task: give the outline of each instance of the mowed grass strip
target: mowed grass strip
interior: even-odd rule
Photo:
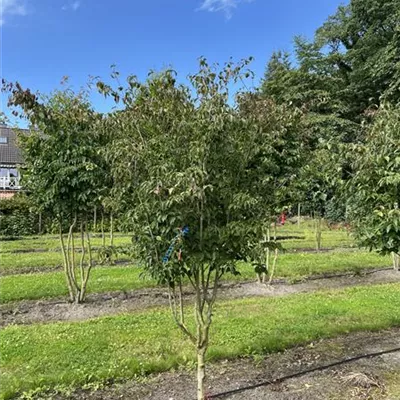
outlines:
[[[31,300],[45,298],[60,297],[68,294],[65,277],[63,272],[50,272],[48,273],[40,273],[4,276],[0,280],[0,302],[4,303],[17,300]],[[111,291],[122,291],[135,290],[147,287],[152,287],[156,285],[155,281],[146,278],[141,276],[142,272],[141,268],[130,266],[132,267],[104,267],[92,269],[88,286],[88,293],[101,293]]]
[[[5,275],[10,274],[14,274],[30,272],[36,272],[45,271],[49,269],[53,269],[62,268],[63,264],[63,258],[61,252],[35,252],[30,253],[6,253],[0,254],[0,273]],[[98,262],[98,253],[94,250],[92,255],[94,263]],[[80,253],[76,251],[76,258],[79,262]],[[122,256],[119,260],[124,260]],[[114,260],[118,261],[118,257]]]
[[[23,269],[42,268],[46,268],[57,267],[62,266],[63,260],[61,252],[48,251],[50,252],[42,252],[20,253],[0,253],[0,272],[8,272],[17,271]]]
[[[292,254],[283,254],[279,257],[275,277],[288,279],[293,281],[302,279],[308,276],[322,274],[330,274],[346,272],[359,272],[365,269],[390,266],[390,257],[382,257],[375,253],[365,252],[334,252],[313,254],[306,253]],[[11,301],[57,297],[67,295],[67,290],[63,271],[55,272],[11,275],[0,277],[0,302],[5,303]],[[99,293],[111,291],[132,290],[155,286],[155,282],[149,279],[145,279],[141,274],[143,270],[139,267],[134,266],[120,267],[95,267],[92,271],[88,286],[88,293]],[[256,278],[253,268],[248,264],[243,263],[239,265],[240,276],[226,275],[224,279],[229,281],[252,280]]]
[[[80,387],[84,384],[130,378],[166,370],[194,362],[194,352],[189,342],[183,338],[173,323],[168,311],[164,309],[103,318],[77,323],[61,323],[24,326],[9,326],[0,332],[1,398],[7,399],[23,392],[39,388],[46,390],[62,386]],[[301,294],[278,298],[263,298],[240,300],[216,304],[211,337],[211,346],[207,357],[212,360],[272,352],[319,339],[362,330],[376,330],[400,326],[400,284],[385,284],[306,294]]]
[[[36,237],[29,237],[17,240],[8,240],[0,241],[0,253],[12,253],[32,250],[55,251],[60,248],[59,240],[53,237],[40,236]],[[312,229],[306,229],[298,231],[285,230],[285,227],[279,227],[277,231],[277,235],[282,238],[286,236],[298,236],[303,239],[295,239],[281,240],[282,245],[289,250],[293,248],[310,247],[315,248],[315,234]],[[355,246],[354,240],[345,231],[337,230],[325,230],[322,234],[322,246],[326,248],[337,247],[346,247]],[[131,244],[132,235],[126,234],[127,235],[114,237],[114,245],[119,246]],[[102,239],[98,237],[91,238],[92,246],[97,247],[102,246]],[[80,247],[80,238],[76,236],[76,247]],[[106,245],[109,245],[109,238],[106,236]]]
[[[20,273],[52,269],[61,267],[63,262],[61,251],[56,249],[60,246],[58,242],[55,238],[46,239],[39,237],[36,239],[25,239],[14,241],[4,242],[0,242],[0,273],[5,274]],[[327,248],[332,248],[336,249],[350,247],[354,247],[354,243],[348,238],[346,233],[342,231],[327,231],[323,244]],[[309,248],[313,249],[316,246],[314,240],[308,238],[312,234],[308,231],[304,231],[307,233],[307,239],[298,239],[282,240],[281,243],[285,249],[289,251],[298,249]],[[115,246],[121,246],[129,244],[131,240],[131,236],[115,237]],[[101,238],[94,238],[93,241],[94,246],[101,246]],[[15,252],[17,249],[22,250],[30,250],[39,249],[47,251]],[[97,252],[94,250],[94,258],[97,259]],[[79,248],[79,241],[76,241],[76,247]],[[120,255],[121,260],[124,256]]]
[[[27,237],[19,240],[0,240],[0,253],[7,253],[20,251],[37,250],[53,251],[60,248],[60,240],[52,236],[48,236],[44,235],[44,236]],[[114,236],[113,244],[116,246],[130,244],[131,242],[132,235],[126,234],[124,235],[118,234],[118,236]],[[91,238],[91,245],[97,247],[102,245],[102,238],[97,236]],[[80,247],[80,237],[76,234],[75,245],[76,247]],[[109,237],[106,232],[106,245],[109,245]]]

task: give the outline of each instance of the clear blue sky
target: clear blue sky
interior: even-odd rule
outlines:
[[[183,79],[190,72],[195,72],[198,58],[202,54],[211,61],[224,62],[231,56],[235,59],[251,56],[256,57],[251,67],[259,80],[272,51],[280,49],[291,50],[293,35],[301,34],[311,38],[314,31],[343,1],[335,0],[113,0],[0,0],[3,5],[1,20],[1,46],[2,76],[9,81],[17,80],[25,87],[46,92],[56,88],[64,75],[70,76],[72,85],[79,87],[87,81],[88,75],[108,77],[110,64],[115,63],[123,74],[133,73],[144,79],[149,69],[160,69],[170,65],[175,68]],[[106,107],[98,102],[99,109]],[[4,97],[2,107],[5,111]]]

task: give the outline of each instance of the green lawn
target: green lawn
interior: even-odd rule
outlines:
[[[58,238],[53,235],[45,235],[41,236],[37,236],[27,237],[22,239],[16,240],[0,240],[0,253],[6,253],[18,251],[23,250],[27,251],[40,249],[41,250],[52,251],[56,250],[60,248],[60,243]],[[114,245],[118,246],[119,245],[130,244],[131,242],[132,235],[126,234],[122,236],[119,234],[114,237]],[[91,242],[93,246],[102,246],[102,239],[96,235],[96,237],[92,237]],[[76,246],[79,247],[79,238],[77,235]],[[109,239],[106,235],[106,245],[110,244],[109,243]]]
[[[181,335],[175,327],[167,310],[162,309],[104,318],[77,323],[57,323],[26,326],[10,326],[0,331],[1,399],[7,399],[23,392],[39,388],[43,390],[59,387],[78,387],[91,383],[130,378],[166,370],[181,365],[194,365],[193,348]],[[224,358],[269,353],[299,344],[354,331],[382,329],[400,325],[400,284],[386,284],[307,294],[301,294],[278,298],[262,298],[231,301],[217,304],[211,336],[211,347],[207,357],[213,360]]]
[[[307,248],[316,248],[315,233],[312,219],[301,223],[300,227],[295,224],[288,223],[283,226],[277,226],[277,235],[281,237],[290,236],[297,236],[302,238],[300,239],[294,239],[282,240],[282,244],[286,249]],[[353,247],[357,247],[352,236],[348,234],[346,230],[330,230],[327,225],[323,224],[322,228],[321,245],[324,248]]]
[[[59,240],[53,236],[45,236],[38,236],[28,237],[18,240],[4,240],[0,241],[0,253],[9,253],[23,250],[27,251],[32,250],[39,250],[53,251],[60,248]],[[297,248],[315,247],[315,235],[313,229],[308,225],[300,229],[295,225],[277,226],[277,235],[282,237],[287,236],[297,236],[304,239],[291,239],[282,241],[283,246],[288,249]],[[353,239],[343,230],[330,230],[326,228],[322,234],[322,246],[327,248],[330,247],[344,247],[355,246]],[[119,245],[130,244],[132,235],[127,234],[114,237],[114,243],[117,247]],[[92,246],[101,246],[102,242],[101,237],[94,237],[92,240]],[[108,244],[108,237],[105,243]]]
[[[48,251],[50,252],[12,253],[0,253],[0,273],[15,273],[32,272],[32,268],[37,271],[60,267],[61,268],[63,264],[63,258],[61,252]],[[94,262],[98,260],[98,254],[94,250],[93,255]],[[119,259],[126,259],[126,257],[120,256]]]
[[[21,269],[38,268],[38,269],[42,268],[57,267],[62,266],[63,262],[62,256],[61,252],[48,251],[50,252],[24,253],[0,253],[0,272],[9,272],[13,271],[17,272]]]
[[[290,254],[282,254],[279,259],[275,276],[294,280],[301,279],[310,275],[351,271],[357,272],[363,269],[390,266],[390,257],[381,257],[375,253],[363,252],[336,252],[313,254],[308,253]],[[62,271],[14,275],[5,276],[0,278],[0,302],[4,303],[17,300],[46,298],[67,295],[67,290],[64,276]],[[123,267],[97,267],[93,269],[88,288],[88,293],[136,289],[155,286],[155,282],[140,276],[142,269],[134,266]],[[234,277],[228,274],[224,279],[235,280],[247,280],[256,279],[252,267],[244,263],[238,267],[242,275]]]
[[[0,242],[0,272],[14,273],[18,273],[18,270],[45,269],[58,267],[62,265],[62,258],[61,251],[55,251],[59,246],[57,239],[51,238],[47,239],[40,237],[36,239],[25,239],[14,241],[4,241]],[[286,227],[278,227],[278,235],[284,236],[293,235],[300,235],[306,239],[293,239],[281,241],[283,247],[289,251],[305,248],[314,248],[315,244],[312,235],[314,234],[309,229],[302,232],[297,232],[285,231]],[[323,235],[322,246],[328,248],[336,248],[355,247],[352,239],[347,236],[346,232],[342,231],[325,231]],[[131,236],[115,237],[115,245],[118,246],[129,244],[131,240]],[[35,252],[17,253],[11,252],[18,249],[23,250],[43,249],[49,251],[43,252]],[[101,238],[93,238],[93,246],[99,246],[101,243]]]

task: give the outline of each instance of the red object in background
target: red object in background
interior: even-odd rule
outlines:
[[[284,225],[286,220],[286,215],[283,211],[280,216],[280,221],[281,225]]]

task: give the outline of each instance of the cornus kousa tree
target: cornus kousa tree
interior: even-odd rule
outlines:
[[[94,207],[99,205],[99,199],[105,188],[103,184],[104,173],[102,168],[103,162],[99,156],[95,126],[100,117],[92,109],[85,92],[75,93],[69,90],[58,91],[42,99],[28,90],[24,89],[18,84],[4,84],[3,88],[10,92],[9,105],[15,108],[14,114],[26,118],[31,124],[30,134],[20,134],[19,139],[24,155],[25,165],[23,179],[24,186],[36,203],[39,210],[45,213],[58,222],[61,248],[63,256],[65,276],[71,302],[79,303],[84,301],[88,282],[93,262],[91,242],[88,230],[88,220],[92,215]],[[80,253],[75,252],[77,245],[82,249]]]
[[[222,69],[208,64],[205,59],[200,59],[199,73],[189,76],[192,88],[177,84],[174,71],[166,71],[159,74],[151,74],[147,82],[140,83],[132,76],[128,78],[128,87],[115,89],[102,82],[97,83],[100,91],[123,103],[124,109],[114,115],[120,133],[113,146],[112,164],[122,187],[120,197],[126,208],[125,218],[134,226],[136,253],[145,264],[148,272],[161,283],[168,287],[171,311],[176,324],[192,343],[197,353],[198,400],[205,398],[205,359],[210,340],[209,333],[220,280],[225,273],[236,273],[236,262],[242,255],[241,251],[254,222],[244,216],[239,210],[243,190],[244,180],[238,179],[247,167],[250,150],[254,136],[254,126],[232,106],[229,90],[231,84],[249,75],[246,69],[249,60],[236,64],[229,62]],[[191,285],[195,293],[194,313],[183,304],[182,287],[185,283]]]
[[[383,254],[392,254],[394,269],[399,270],[400,238],[400,112],[399,107],[383,106],[378,112],[372,125],[369,130],[364,144],[352,145],[349,151],[349,157],[351,161],[351,179],[347,182],[348,196],[348,212],[360,243],[365,246],[378,251]]]
[[[282,247],[276,239],[276,222],[279,215],[296,201],[298,195],[297,182],[300,169],[304,160],[304,149],[305,143],[302,125],[302,113],[294,108],[276,104],[273,100],[266,99],[257,94],[246,93],[240,96],[239,102],[241,115],[248,121],[248,148],[245,157],[245,168],[237,173],[237,179],[241,181],[241,191],[235,195],[233,209],[244,217],[247,223],[252,220],[250,226],[252,230],[248,235],[250,239],[245,245],[246,257],[254,266],[259,282],[272,282],[277,262],[278,252]],[[272,234],[271,225],[275,228]]]

